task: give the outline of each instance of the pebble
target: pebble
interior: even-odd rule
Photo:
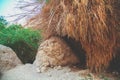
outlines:
[[[36,72],[40,73],[41,72],[39,68],[36,68]]]
[[[54,67],[54,69],[61,70],[63,68],[61,66],[58,66]]]
[[[42,67],[41,70],[42,73],[46,71],[47,71],[47,67]]]
[[[46,74],[50,77],[52,77],[52,75],[50,73]]]

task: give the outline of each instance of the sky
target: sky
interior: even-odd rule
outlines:
[[[0,0],[0,16],[6,16],[13,13],[15,5],[17,1],[18,0]]]
[[[19,3],[17,2],[21,0],[0,0],[0,16],[4,16],[4,17],[8,22],[15,23],[13,21],[18,18],[15,18],[18,16],[10,17],[10,16],[22,13],[24,13],[24,11],[19,9],[20,8],[15,8],[19,6],[20,5],[16,5]],[[17,21],[17,23],[24,24],[26,21],[27,17],[23,18],[21,20]],[[28,10],[34,8],[34,4],[33,6],[26,8]],[[28,2],[32,2],[35,0],[23,0]],[[28,17],[28,18],[32,16],[27,15]]]
[[[21,12],[20,9],[15,8],[18,0],[0,0],[0,16],[5,16],[5,19],[10,22],[13,23],[15,23],[11,21],[15,20],[16,17],[10,17],[8,16],[14,15]],[[21,20],[20,22],[17,23],[23,24],[25,20]],[[22,22],[21,23],[21,21],[22,21]]]

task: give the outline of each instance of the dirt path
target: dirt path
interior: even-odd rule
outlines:
[[[74,71],[72,70],[68,67],[63,67],[60,69],[55,69],[57,68],[51,69],[51,68],[45,72],[41,73],[39,73],[36,71],[36,67],[31,64],[27,64],[25,65],[19,66],[4,73],[3,74],[1,80],[113,80],[115,79],[99,79],[97,78],[95,79],[94,75],[93,77],[92,74],[88,74],[86,72],[88,71],[86,70],[78,71]],[[85,76],[86,74],[88,75],[86,76]]]

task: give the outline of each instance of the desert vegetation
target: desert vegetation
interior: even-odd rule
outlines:
[[[23,63],[32,63],[34,61],[37,50],[40,42],[42,38],[40,34],[41,34],[41,31],[36,30],[28,28],[25,28],[20,25],[16,24],[14,24],[8,25],[8,22],[2,17],[0,17],[0,44],[10,47],[14,50]]]
[[[47,39],[53,36],[61,37],[62,38],[66,37],[69,40],[67,41],[71,40],[68,38],[72,38],[74,41],[73,43],[75,44],[77,42],[81,44],[83,49],[85,50],[86,60],[86,65],[91,71],[100,72],[108,68],[109,65],[112,60],[117,54],[115,51],[116,48],[119,43],[119,32],[117,29],[120,25],[119,21],[120,19],[118,16],[119,16],[120,12],[119,10],[120,6],[119,7],[120,1],[118,0],[117,1],[111,0],[107,1],[101,0],[87,1],[89,0],[66,0],[49,0],[43,7],[41,12],[33,17],[29,22],[29,23],[33,25],[34,23],[34,27],[38,27],[43,30],[43,34],[45,39]],[[80,48],[79,46],[75,48]],[[71,41],[70,43],[67,44],[71,44]],[[77,53],[80,54],[82,53]]]
[[[32,72],[29,74],[38,74],[43,75],[39,78],[40,80],[42,76],[48,80],[52,77],[56,80],[54,74],[58,76],[56,72],[50,73],[49,70],[52,71],[56,70],[61,72],[63,70],[62,74],[69,80],[69,77],[67,77],[69,75],[71,78],[76,76],[77,78],[74,80],[82,80],[81,76],[84,75],[83,80],[119,80],[120,78],[120,41],[120,0],[29,0],[31,1],[23,0],[19,0],[17,6],[18,9],[22,10],[22,13],[14,15],[11,15],[11,17],[17,17],[14,22],[17,22],[22,19],[26,18],[26,22],[24,26],[20,24],[11,24],[7,21],[1,15],[0,20],[0,44],[7,46],[13,49],[21,61],[24,65],[20,67],[15,68],[15,73],[11,70],[10,72],[16,74],[22,68],[23,72],[28,70]],[[47,77],[43,73],[50,74]],[[58,80],[61,78],[61,80],[65,80],[61,77],[59,77]],[[67,69],[67,73],[63,71]],[[73,75],[69,74],[71,71]],[[32,63],[30,64],[26,64],[27,63]],[[20,77],[19,75],[16,76]],[[38,78],[39,77],[35,75]]]

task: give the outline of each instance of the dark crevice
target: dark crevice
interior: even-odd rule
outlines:
[[[85,51],[84,51],[80,42],[78,42],[71,38],[69,38],[66,36],[67,37],[62,37],[62,38],[67,44],[75,54],[78,58],[80,60],[80,64],[78,66],[85,68],[86,66],[86,58]]]

